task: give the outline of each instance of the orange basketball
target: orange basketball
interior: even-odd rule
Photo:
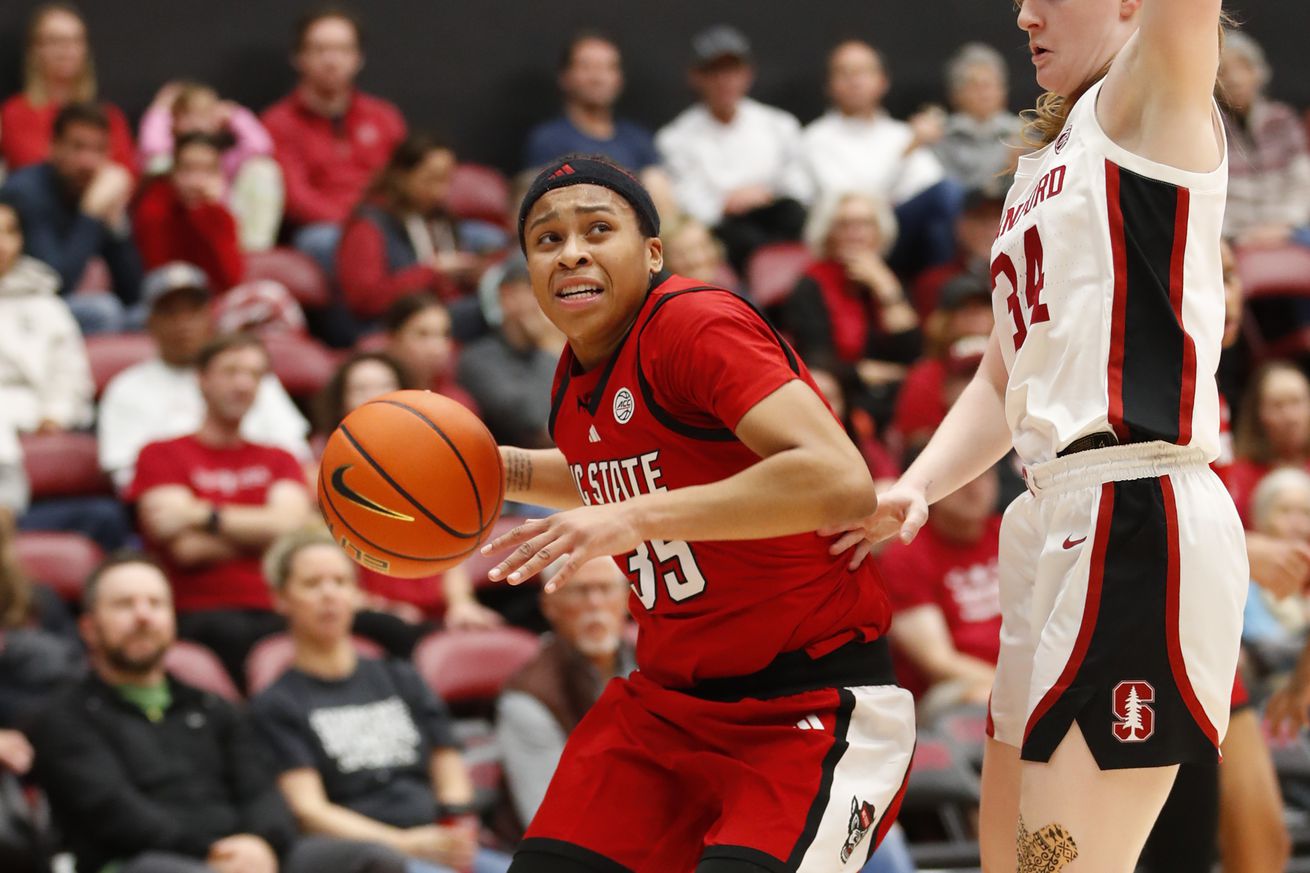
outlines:
[[[428,391],[404,390],[378,397],[350,413],[328,440],[322,458],[317,488],[320,508],[330,530],[349,556],[363,566],[394,577],[412,578],[430,576],[462,562],[486,540],[501,511],[504,493],[502,465],[497,445],[488,430],[474,414],[454,400]]]

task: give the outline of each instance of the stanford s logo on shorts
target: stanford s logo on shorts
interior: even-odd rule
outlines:
[[[867,802],[862,802],[853,796],[847,838],[840,852],[840,856],[843,863],[847,863],[857,847],[863,840],[872,826],[876,815],[874,806]]]
[[[1112,727],[1112,733],[1117,740],[1124,743],[1142,742],[1150,738],[1155,732],[1155,711],[1151,705],[1155,700],[1155,690],[1151,683],[1141,680],[1121,681],[1115,688],[1112,695],[1113,714],[1116,720]]]

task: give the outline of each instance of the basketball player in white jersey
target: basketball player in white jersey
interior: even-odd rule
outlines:
[[[834,542],[834,552],[854,547],[852,563],[862,561],[872,543],[898,532],[908,542],[925,521],[929,504],[975,478],[1015,446],[1030,489],[1007,510],[1001,543],[1002,645],[991,701],[982,798],[984,871],[1008,871],[1022,871],[1131,871],[1182,761],[1214,760],[1227,725],[1248,571],[1241,523],[1225,490],[1207,465],[1218,453],[1218,398],[1215,376],[1225,315],[1219,240],[1228,177],[1224,135],[1213,98],[1219,56],[1221,0],[1021,0],[1017,23],[1028,35],[1038,82],[1046,89],[1034,126],[1047,146],[1021,160],[993,251],[995,329],[982,365],[927,447],[866,521]]]

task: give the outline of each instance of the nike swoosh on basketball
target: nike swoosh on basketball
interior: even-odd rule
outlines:
[[[1076,540],[1069,536],[1067,536],[1063,544],[1063,548],[1067,550],[1075,547],[1085,542],[1087,538],[1086,536]]]
[[[353,465],[348,464],[337,467],[331,474],[330,481],[335,491],[347,500],[368,510],[386,517],[408,522],[414,522],[414,517],[388,508],[358,493],[345,483],[344,475]]]

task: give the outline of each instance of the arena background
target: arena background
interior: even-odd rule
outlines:
[[[754,42],[759,71],[754,97],[792,111],[805,123],[823,111],[823,56],[838,39],[852,35],[870,40],[885,53],[894,79],[888,108],[901,117],[928,101],[942,99],[942,62],[966,39],[982,39],[1003,51],[1012,66],[1014,108],[1030,105],[1036,94],[1023,36],[1015,27],[1010,0],[812,0],[687,0],[529,3],[524,0],[370,0],[352,4],[365,20],[367,62],[359,85],[398,103],[413,127],[446,133],[464,158],[516,171],[521,144],[530,125],[559,111],[553,80],[559,46],[574,30],[591,25],[614,35],[624,50],[628,86],[620,110],[654,128],[666,123],[693,99],[684,81],[691,34],[708,25],[725,21],[739,26]],[[282,0],[92,0],[81,4],[92,36],[102,94],[137,120],[162,82],[184,76],[215,84],[224,95],[259,111],[292,89],[293,73],[287,59],[294,22],[313,3]],[[1310,106],[1310,10],[1304,0],[1252,0],[1230,7],[1266,49],[1275,74],[1270,95],[1299,107]],[[23,31],[34,0],[4,0],[0,10],[0,78],[0,96],[19,90]]]

